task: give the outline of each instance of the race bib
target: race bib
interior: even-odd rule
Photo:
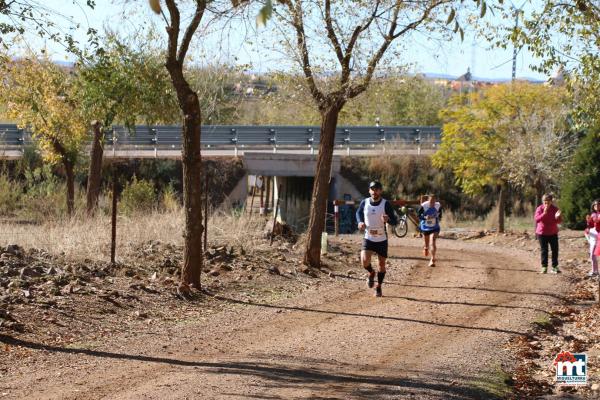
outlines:
[[[373,229],[369,229],[368,231],[370,235],[377,236],[384,234],[382,230]]]
[[[427,218],[425,222],[425,225],[429,227],[434,227],[436,224],[436,220],[432,218]]]

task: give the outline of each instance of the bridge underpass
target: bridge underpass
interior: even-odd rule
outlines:
[[[272,178],[271,193],[266,194],[276,201],[280,198],[279,209],[279,220],[287,223],[297,231],[303,231],[308,224],[313,184],[316,165],[316,155],[309,155],[251,152],[245,152],[243,160],[247,175],[240,182],[232,194],[230,199],[242,202],[246,200],[248,191],[248,176],[252,175]],[[340,174],[341,164],[341,156],[334,156],[332,164],[329,195],[329,204],[334,199],[344,198],[344,194],[353,199],[361,198],[362,194],[354,185]],[[276,203],[269,202],[273,207]]]

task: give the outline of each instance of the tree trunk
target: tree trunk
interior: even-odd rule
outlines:
[[[202,209],[202,181],[203,177],[201,159],[201,114],[198,96],[190,87],[184,77],[182,64],[176,61],[168,59],[166,65],[176,91],[179,105],[183,113],[182,154],[183,178],[183,203],[185,211],[184,244],[184,256],[181,280],[180,291],[185,294],[190,286],[200,289],[201,285],[200,277],[203,264],[203,228]]]
[[[201,135],[200,122],[200,109],[198,99],[195,94],[190,94],[188,100],[188,106],[184,113],[182,160],[183,168],[183,200],[185,211],[184,254],[184,260],[182,274],[182,282],[200,289],[201,288],[200,277],[203,260],[203,250],[202,241],[203,237],[202,210],[202,172],[200,139]]]
[[[321,236],[325,226],[326,204],[329,192],[329,182],[330,178],[336,127],[339,113],[341,106],[331,107],[323,111],[321,115],[321,135],[314,182],[307,240],[303,263],[312,267],[320,267],[321,240]]]
[[[117,218],[118,196],[118,192],[117,194],[118,186],[117,179],[118,175],[117,170],[117,165],[113,165],[112,184],[112,197],[111,220],[111,264],[115,266],[116,260],[116,246],[117,224]]]
[[[268,212],[270,196],[270,187],[271,177],[267,175],[265,185],[266,185],[265,192],[265,201],[264,205],[265,211],[265,215],[266,215],[270,214]]]
[[[506,195],[506,191],[505,184],[501,184],[499,187],[498,211],[498,233],[505,233],[505,209]]]
[[[534,209],[536,208],[538,204],[541,204],[543,195],[544,193],[544,187],[541,181],[539,179],[535,181],[536,197],[534,204]]]
[[[73,216],[74,206],[74,163],[70,161],[63,159],[63,163],[65,168],[67,184],[67,196],[66,200],[67,206],[67,212],[69,217]]]
[[[86,196],[86,207],[88,216],[92,216],[96,209],[100,191],[102,167],[103,152],[102,141],[102,133],[101,124],[97,121],[93,123],[94,137],[92,145]]]

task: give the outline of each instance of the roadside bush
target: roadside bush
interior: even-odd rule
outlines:
[[[156,193],[162,193],[169,185],[180,199],[182,195],[182,168],[181,161],[177,160],[146,159],[142,160],[131,160],[126,164],[120,166],[120,176],[135,176],[140,180],[152,182]],[[202,163],[203,170],[209,178],[209,203],[212,208],[218,207],[231,192],[246,172],[241,158],[223,157],[213,159],[203,158]],[[112,180],[107,169],[104,176],[105,181]],[[204,181],[201,187],[204,191]]]
[[[181,208],[181,203],[174,187],[171,183],[163,190],[161,197],[161,205],[162,209],[168,212],[172,212],[177,210]]]
[[[66,183],[61,179],[53,174],[51,166],[47,165],[43,166],[24,170],[24,193],[21,198],[21,207],[19,211],[19,216],[24,219],[36,221],[59,218],[65,216],[67,213],[65,201]],[[76,210],[81,202],[81,194],[76,188],[75,202]]]
[[[67,215],[65,202],[66,184],[61,176],[56,175],[51,165],[37,164],[35,157],[35,152],[29,147],[26,157],[16,162],[6,163],[0,173],[0,215],[35,222],[60,219]],[[76,182],[75,187],[75,213],[80,212],[84,207],[85,197],[80,187]]]
[[[26,171],[31,171],[37,168],[42,168],[44,164],[41,154],[38,148],[35,144],[31,144],[23,147],[23,154],[21,158],[13,162],[13,170],[14,172],[13,177],[19,176],[23,176]]]
[[[4,216],[13,214],[18,209],[21,195],[22,195],[23,189],[21,184],[11,179],[5,172],[0,174],[0,215]]]
[[[447,210],[454,210],[456,219],[479,217],[485,216],[491,209],[496,199],[494,194],[491,190],[479,196],[469,196],[462,192],[455,182],[455,177],[451,171],[432,167],[430,157],[404,155],[400,156],[387,155],[373,158],[359,157],[353,158],[347,157],[342,159],[341,174],[354,183],[356,187],[368,197],[368,183],[372,180],[380,180],[384,187],[384,196],[390,199],[399,198],[417,200],[422,195],[433,192],[441,199]]]
[[[153,210],[156,206],[157,197],[152,183],[143,179],[139,180],[134,174],[133,180],[126,185],[121,194],[120,201],[120,210],[127,214],[131,214],[137,212],[144,212]]]
[[[581,142],[563,179],[561,186],[561,193],[559,204],[563,214],[563,218],[568,227],[578,229],[583,229],[585,225],[585,217],[590,211],[590,204],[595,199],[600,198],[600,154],[600,128],[596,127],[588,132]]]

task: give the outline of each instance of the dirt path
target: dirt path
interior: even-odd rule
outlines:
[[[420,241],[411,239],[393,242],[383,299],[374,298],[361,279],[337,278],[294,299],[258,304],[244,298],[215,297],[222,311],[207,319],[164,328],[160,336],[139,331],[93,350],[82,348],[54,348],[26,342],[16,343],[29,348],[40,348],[44,356],[35,367],[18,368],[0,379],[0,393],[4,398],[119,399],[311,399],[398,398],[433,399],[494,398],[502,388],[499,367],[510,359],[503,346],[510,337],[524,333],[533,319],[555,302],[566,284],[562,276],[537,274],[536,256],[526,251],[448,240],[442,241],[438,268],[429,268],[420,254]],[[341,239],[358,242],[356,236]]]

